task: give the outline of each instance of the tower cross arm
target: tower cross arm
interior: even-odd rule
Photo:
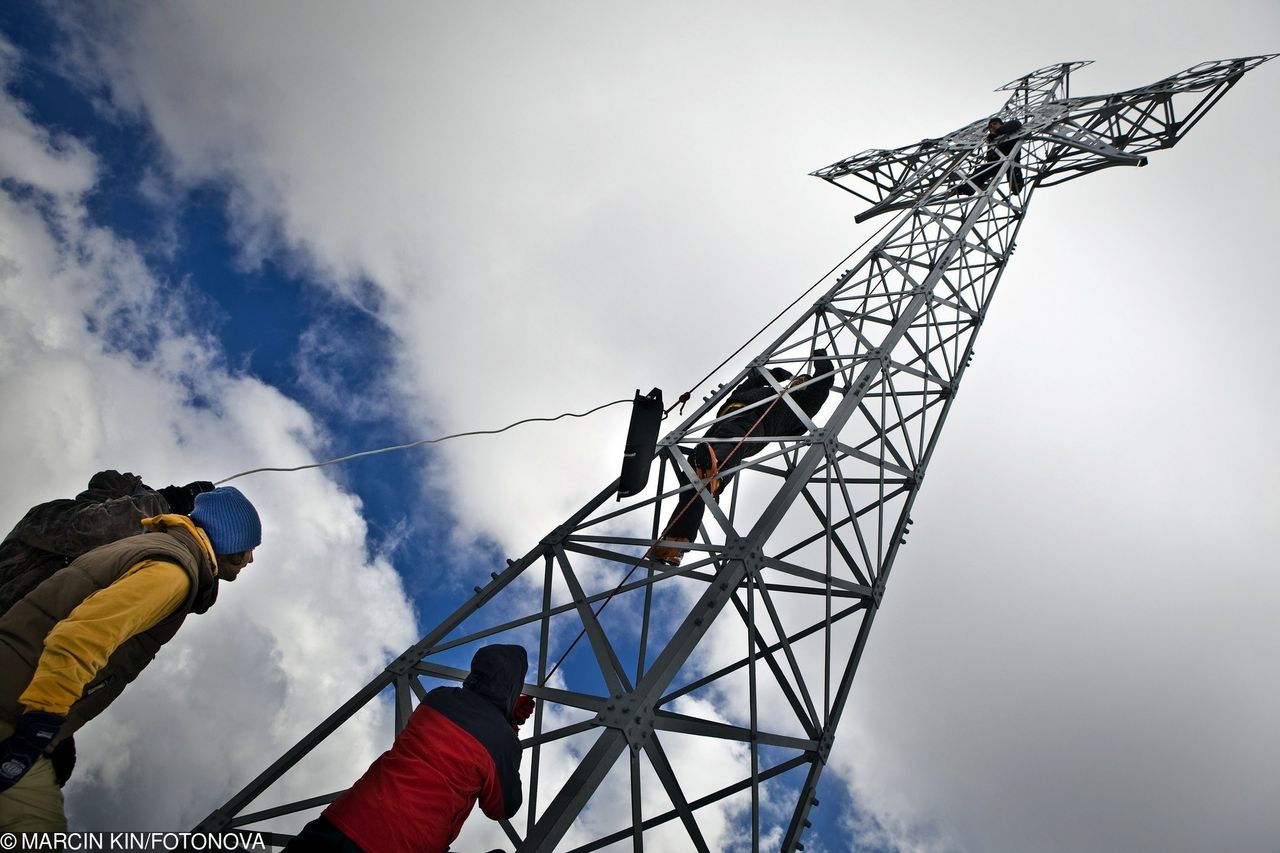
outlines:
[[[1068,97],[1070,72],[1090,63],[1072,62],[1052,65],[1019,78],[997,90],[1013,92],[997,114],[1021,122],[1022,130],[1006,139],[1021,141],[1027,177],[1043,186],[1059,183],[1113,165],[1145,165],[1147,152],[1171,147],[1247,72],[1277,55],[1272,54],[1203,62],[1146,86],[1107,95]],[[858,217],[859,221],[882,212],[901,209],[935,198],[958,169],[978,169],[988,146],[986,117],[942,137],[895,149],[874,149],[845,159],[810,173],[843,188],[872,206]]]
[[[1278,54],[1271,54],[1201,63],[1149,85],[1113,94],[1069,99],[1062,102],[1060,118],[1037,135],[1045,144],[1036,177],[1040,186],[1055,185],[1099,169],[1117,165],[1146,165],[1146,153],[1173,147],[1244,74]]]
[[[926,139],[918,143],[890,150],[876,149],[863,152],[815,171],[810,175],[822,178],[874,205],[882,205],[932,185],[950,172],[962,156],[946,144],[946,139]]]
[[[871,209],[859,217],[859,221],[876,213],[908,207],[932,194],[950,178],[962,163],[985,148],[988,119],[984,117],[941,137],[925,139],[918,143],[894,149],[872,149],[842,160],[810,173],[838,186],[872,205]],[[1042,114],[1046,106],[1066,96],[1071,72],[1090,63],[1086,62],[1066,62],[1043,67],[1009,83],[996,90],[1013,92],[999,112],[1006,117],[1017,117],[1026,124],[1030,116]]]

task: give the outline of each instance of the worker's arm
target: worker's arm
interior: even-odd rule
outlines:
[[[494,763],[496,772],[486,778],[479,796],[479,804],[485,815],[494,820],[511,819],[519,810],[523,801],[522,781],[519,772],[520,752],[517,744],[511,754]]]
[[[717,418],[723,417],[729,413],[762,399],[766,396],[773,396],[772,388],[759,369],[755,369],[736,387],[717,412]],[[760,393],[767,389],[768,394]]]
[[[835,375],[832,361],[826,357],[825,349],[817,349],[814,355],[814,381],[812,387],[817,388],[824,397],[834,385]]]
[[[817,349],[814,353],[812,381],[793,393],[793,398],[802,409],[811,418],[820,410],[834,384],[835,376],[832,363],[824,349]]]
[[[19,701],[26,711],[44,711],[64,717],[117,648],[128,639],[155,626],[174,611],[188,595],[190,580],[185,570],[171,562],[147,560],[139,563],[112,585],[89,596],[48,633],[35,673]]]

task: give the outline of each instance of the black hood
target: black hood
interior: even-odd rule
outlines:
[[[494,703],[502,712],[505,718],[510,722],[515,703],[521,693],[528,667],[527,651],[521,645],[495,644],[482,647],[473,656],[470,674],[465,679],[463,687],[476,693]]]
[[[140,491],[149,491],[142,481],[142,478],[129,472],[121,473],[114,470],[107,470],[96,473],[91,477],[86,490],[77,495],[77,500],[87,500],[104,501],[116,498],[132,496]]]

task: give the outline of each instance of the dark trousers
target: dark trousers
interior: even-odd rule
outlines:
[[[364,853],[363,849],[352,841],[327,819],[321,816],[305,825],[302,830],[283,850],[289,853]],[[505,853],[500,848],[488,853]]]
[[[289,853],[365,853],[362,849],[322,815],[305,825],[302,830],[284,849]]]
[[[953,195],[970,195],[976,190],[981,191],[985,189],[1000,168],[1000,157],[996,155],[987,157],[987,163],[965,182],[961,183],[952,190]],[[1015,194],[1021,192],[1023,185],[1023,180],[1021,170],[1015,162],[1010,168],[1008,175],[1010,189]]]
[[[688,453],[691,464],[695,469],[707,473],[705,466],[709,456],[707,449],[714,453],[717,471],[729,469],[761,450],[764,445],[758,442],[740,442],[734,439],[701,443]],[[693,540],[698,532],[705,509],[704,499],[696,489],[679,493],[676,497],[678,502],[661,537],[667,539]],[[728,488],[733,475],[720,478],[719,487],[714,491],[713,498]],[[682,488],[692,484],[681,468],[676,468],[676,475]]]

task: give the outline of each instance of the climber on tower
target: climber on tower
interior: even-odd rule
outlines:
[[[1023,129],[1022,123],[1015,119],[1006,120],[994,115],[988,122],[988,132],[986,138],[987,151],[985,156],[986,164],[970,178],[956,186],[951,193],[955,195],[968,195],[985,189],[999,169],[1001,160],[1011,157],[1017,140],[1010,138]],[[1015,157],[1008,172],[1010,190],[1015,194],[1021,192],[1023,185],[1022,172]]]
[[[719,472],[729,470],[762,450],[766,441],[753,440],[753,436],[775,438],[803,434],[807,428],[758,369],[737,387],[717,413],[719,420],[706,431],[706,439],[685,453],[698,478],[707,482],[707,489],[716,500],[733,475],[720,476]],[[815,349],[814,354],[814,377],[804,374],[794,377],[784,368],[770,368],[769,373],[778,384],[787,383],[785,393],[811,420],[822,407],[834,383],[835,375],[825,349]],[[670,543],[690,543],[698,531],[705,505],[699,493],[682,491],[680,500],[651,554],[653,560],[674,566],[680,564],[686,550]],[[682,489],[691,482],[678,466],[676,472]],[[725,417],[741,409],[741,414]]]

